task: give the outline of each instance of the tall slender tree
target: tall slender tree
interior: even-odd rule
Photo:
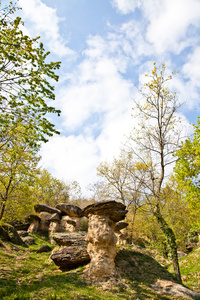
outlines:
[[[174,268],[175,276],[181,281],[181,276],[179,267],[175,234],[165,219],[162,213],[162,191],[165,183],[166,175],[166,168],[170,165],[174,163],[176,159],[173,155],[179,147],[181,133],[180,122],[176,113],[180,105],[176,94],[170,91],[167,85],[168,81],[172,79],[173,73],[169,76],[165,76],[166,69],[165,64],[158,68],[154,62],[154,67],[150,75],[146,75],[151,79],[145,84],[141,90],[142,99],[135,101],[134,112],[138,125],[132,132],[124,150],[128,153],[129,163],[125,162],[120,166],[120,170],[125,170],[122,175],[116,167],[120,162],[120,160],[112,166],[106,169],[106,165],[101,165],[98,170],[100,175],[111,185],[120,192],[119,188],[127,189],[127,183],[128,181],[129,197],[132,190],[132,200],[137,201],[138,204],[145,203],[145,207],[149,206],[151,211],[158,223],[160,228],[164,234],[169,248]],[[135,195],[140,198],[138,200]],[[123,202],[123,197],[120,198]]]

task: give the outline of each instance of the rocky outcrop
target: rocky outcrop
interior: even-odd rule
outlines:
[[[88,233],[86,237],[86,241],[88,242],[88,246],[87,250],[89,254],[91,259],[90,263],[87,267],[85,273],[87,282],[95,283],[104,282],[108,280],[116,275],[115,264],[114,260],[116,255],[116,246],[117,238],[114,232],[116,226],[115,222],[119,222],[120,220],[124,219],[127,212],[125,209],[126,207],[121,203],[114,201],[108,201],[104,202],[99,202],[88,206],[84,209],[84,213],[89,219]]]
[[[61,233],[59,234],[55,234],[53,238],[58,243],[60,247],[56,247],[53,251],[51,256],[50,257],[54,262],[61,270],[71,269],[72,268],[80,266],[90,261],[90,257],[87,251],[87,243],[85,239],[85,235],[81,233],[75,233],[67,234]]]

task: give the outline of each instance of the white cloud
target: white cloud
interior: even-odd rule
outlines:
[[[70,135],[51,138],[49,143],[42,146],[43,166],[51,169],[53,175],[61,179],[66,178],[76,180],[84,187],[97,180],[96,168],[101,160],[112,160],[113,156],[117,156],[124,140],[132,128],[135,120],[131,118],[132,98],[138,96],[132,83],[126,77],[126,73],[133,65],[133,81],[142,81],[145,73],[152,69],[152,59],[159,63],[165,61],[170,68],[173,66],[170,55],[179,53],[189,45],[197,45],[197,36],[187,36],[191,25],[194,28],[199,25],[199,2],[195,0],[188,1],[184,0],[156,0],[134,1],[113,0],[112,5],[124,14],[130,13],[137,8],[141,9],[141,20],[129,20],[121,25],[115,26],[110,25],[106,36],[102,37],[98,35],[88,37],[85,49],[79,59],[79,64],[74,66],[74,70],[60,78],[62,83],[56,96],[56,101],[62,111],[62,131]],[[186,58],[186,62],[179,77],[173,80],[175,88],[182,93],[181,96],[191,96],[190,103],[197,99],[197,88],[200,78],[200,74],[198,69],[200,53],[199,47],[193,53]],[[56,28],[47,27],[48,22],[43,24],[40,16],[37,16],[37,23],[41,31],[45,32],[47,39],[52,29],[54,40],[64,44],[60,37],[58,25],[60,21],[59,17],[54,18]],[[56,11],[51,9],[47,14],[46,21],[51,14],[56,15]],[[35,3],[39,8],[42,2],[30,0],[31,4]],[[187,120],[183,126],[188,127]],[[25,6],[27,1],[21,0]]]
[[[145,17],[149,20],[149,25],[147,29],[147,38],[150,43],[153,43],[157,52],[160,53],[164,51],[172,51],[177,54],[181,52],[184,48],[192,44],[193,38],[187,36],[190,25],[195,27],[200,25],[200,2],[197,0],[190,0],[192,1],[184,0],[148,0],[143,3],[143,9]]]
[[[24,14],[23,19],[26,21],[31,21],[32,25],[29,29],[35,36],[41,35],[46,40],[45,42],[48,46],[51,52],[53,52],[60,56],[68,55],[72,55],[75,53],[65,45],[68,43],[61,37],[59,30],[59,23],[63,20],[58,17],[56,10],[50,7],[45,4],[40,0],[19,0],[19,5],[22,9],[22,13]]]
[[[83,192],[85,192],[85,188],[88,184],[96,181],[96,174],[95,169],[98,162],[98,148],[95,142],[92,138],[86,137],[81,135],[77,136],[58,136],[51,138],[49,142],[43,145],[41,150],[42,158],[41,165],[45,168],[47,168],[51,170],[52,175],[62,180],[74,180],[78,181],[83,189]]]
[[[134,8],[140,7],[140,6],[142,2],[142,0],[112,0],[112,2],[111,2],[114,8],[115,7],[120,13],[125,14],[127,14],[132,12],[136,9]]]

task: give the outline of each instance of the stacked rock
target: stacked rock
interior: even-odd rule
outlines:
[[[50,257],[54,262],[61,270],[65,270],[80,266],[85,264],[89,262],[90,261],[90,257],[87,251],[87,243],[85,239],[85,235],[82,233],[68,233],[70,234],[65,233],[66,234],[62,233],[58,234],[55,234],[53,238],[59,245],[59,247],[54,248],[52,255]]]
[[[105,202],[98,202],[88,206],[84,208],[84,215],[89,218],[89,222],[88,233],[86,237],[86,241],[88,242],[88,246],[87,250],[91,260],[85,272],[88,280],[93,283],[98,282],[104,282],[111,278],[115,276],[116,273],[114,260],[116,255],[116,248],[117,238],[114,232],[116,227],[116,223],[124,219],[126,215],[127,211],[125,206],[121,203],[114,201],[107,201]]]

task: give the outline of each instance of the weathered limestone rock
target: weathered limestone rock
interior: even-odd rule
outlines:
[[[85,216],[89,217],[89,222],[88,233],[86,237],[86,241],[88,242],[88,246],[87,250],[90,256],[91,260],[85,272],[87,280],[93,283],[97,283],[104,282],[114,277],[115,277],[116,273],[114,260],[116,255],[116,246],[117,238],[114,232],[115,226],[116,228],[115,222],[122,220],[125,216],[127,212],[124,205],[115,201],[107,201],[105,202],[101,202],[95,203],[86,207],[84,211]]]
[[[160,294],[170,294],[184,297],[191,299],[200,299],[200,294],[193,291],[187,288],[180,284],[175,283],[171,281],[163,280],[158,279],[156,283],[150,286],[153,289]]]
[[[87,252],[87,247],[86,245],[84,246],[79,246],[61,247],[58,252],[52,254],[50,257],[54,262],[61,270],[64,270],[74,268],[85,264],[90,261],[90,257],[88,253]]]
[[[35,212],[39,213],[42,212],[46,212],[52,214],[58,213],[56,214],[61,215],[61,211],[58,209],[45,204],[37,204],[34,206]]]
[[[43,245],[35,252],[40,253],[47,252],[51,251],[51,248],[47,245]]]
[[[60,231],[63,232],[67,231],[70,232],[79,231],[80,227],[80,218],[78,217],[63,216],[60,223]]]
[[[28,218],[31,222],[31,223],[27,231],[29,233],[34,233],[38,232],[41,220],[37,215],[31,214],[31,216],[30,214]]]
[[[58,209],[63,213],[71,217],[77,217],[81,218],[83,216],[83,212],[81,208],[77,206],[70,204],[62,203],[60,203],[56,205],[57,210]]]
[[[83,246],[83,245],[87,246],[86,238],[85,234],[81,233],[57,233],[59,234],[55,234],[53,238],[60,246]]]
[[[117,238],[114,232],[115,223],[107,216],[97,215],[93,215],[89,214],[89,224],[88,233],[86,239],[88,246],[87,250],[90,256],[91,260],[86,271],[89,281],[94,282],[103,282],[115,276],[115,265],[114,261],[116,254],[116,246]]]
[[[50,217],[51,219],[52,214],[47,212],[41,212],[40,211],[39,216],[41,220],[40,225],[40,230],[43,231],[48,231],[49,229],[50,221]]]
[[[97,202],[88,206],[84,208],[83,213],[84,211],[84,216],[88,217],[89,215],[94,213],[98,215],[100,215],[109,216],[110,220],[115,221],[113,222],[118,222],[124,219],[128,211],[124,209],[127,207],[123,204],[119,202],[113,201],[100,201],[102,202]]]
[[[87,252],[87,243],[85,240],[85,235],[81,233],[58,233],[60,234],[55,234],[54,237],[55,241],[61,246],[59,247],[55,247],[50,257],[54,262],[55,264],[59,266],[61,270],[69,269],[80,266],[90,261],[90,258],[88,253]]]

